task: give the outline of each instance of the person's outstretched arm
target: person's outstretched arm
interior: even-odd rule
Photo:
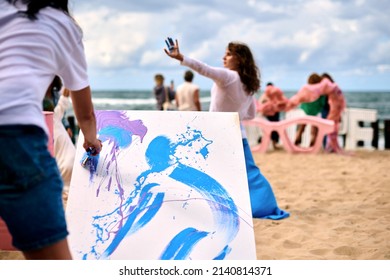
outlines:
[[[89,85],[81,90],[73,91],[71,93],[72,102],[75,115],[81,130],[84,135],[84,142],[83,146],[85,149],[89,148],[93,148],[96,152],[96,154],[100,153],[102,146],[101,142],[97,139],[96,124],[96,119],[93,106],[91,95],[91,91]]]
[[[185,56],[180,52],[178,40],[176,40],[173,46],[168,50],[164,48],[165,53],[170,57],[180,61],[181,64],[188,67],[192,69],[201,75],[209,78],[213,80],[213,81],[221,86],[225,86],[231,83],[232,80],[236,79],[237,73],[226,68],[218,67],[213,67],[195,59]]]

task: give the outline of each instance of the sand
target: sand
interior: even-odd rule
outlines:
[[[354,156],[343,156],[332,154],[324,154],[312,155],[302,154],[292,155],[281,150],[269,152],[265,154],[254,154],[255,160],[263,173],[271,183],[280,207],[290,212],[290,217],[279,221],[260,219],[253,219],[256,244],[257,259],[265,260],[390,260],[390,151],[371,151],[363,150],[355,152]],[[0,259],[24,259],[20,252],[0,251]]]
[[[262,155],[255,155],[255,161],[272,184],[280,208],[290,211],[291,217],[278,221],[255,219],[254,224],[257,255],[258,259],[279,260],[390,260],[390,151],[366,151],[356,152],[354,156],[343,156],[332,154],[306,155],[289,155],[283,152],[275,152]]]

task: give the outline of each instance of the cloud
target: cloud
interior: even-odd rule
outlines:
[[[157,72],[165,72],[171,74],[172,78],[181,79],[183,69],[165,55],[163,51],[165,36],[179,39],[180,47],[184,54],[202,60],[209,65],[222,66],[222,58],[227,42],[237,40],[247,43],[251,48],[264,76],[269,77],[277,77],[284,86],[291,88],[299,88],[308,74],[314,71],[328,71],[344,77],[346,82],[344,86],[353,87],[355,78],[368,72],[380,75],[387,71],[386,65],[390,65],[390,26],[388,18],[390,6],[380,0],[340,0],[296,1],[290,0],[270,1],[251,0],[241,1],[223,0],[172,2],[147,0],[143,1],[113,1],[108,5],[106,1],[96,0],[75,2],[73,8],[75,17],[84,31],[84,41],[89,65],[92,70],[91,83],[107,73],[133,73],[131,80],[123,80],[123,86],[141,87],[146,85],[138,83]],[[210,85],[204,80],[198,79],[205,87]],[[377,77],[374,84],[366,87],[379,86]],[[382,87],[388,86],[388,81],[382,81]],[[110,79],[105,80],[109,88]],[[116,78],[115,87],[120,86]]]
[[[150,15],[130,12],[124,12],[117,14],[111,9],[104,7],[84,12],[77,20],[84,31],[84,43],[88,62],[91,67],[95,67],[105,69],[127,67],[136,66],[138,62],[137,56],[147,40],[148,35],[144,32],[148,27],[150,20]],[[129,30],[133,31],[129,35]]]

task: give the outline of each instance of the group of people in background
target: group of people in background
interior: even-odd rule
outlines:
[[[344,96],[340,89],[328,73],[324,73],[320,75],[316,73],[312,73],[307,80],[307,85],[303,86],[297,93],[289,99],[285,96],[282,90],[271,83],[268,83],[263,93],[258,101],[257,111],[264,116],[270,121],[280,121],[280,112],[284,111],[288,111],[300,105],[300,107],[307,116],[320,116],[325,119],[329,119],[335,121],[335,131],[329,135],[329,141],[324,143],[326,151],[331,152],[341,153],[342,151],[337,142],[337,133],[342,114],[346,104]],[[295,145],[300,145],[302,141],[302,135],[306,127],[306,124],[298,124],[296,134],[294,141]],[[311,125],[310,140],[310,146],[314,146],[318,132],[318,128]],[[279,140],[278,132],[273,132],[271,136],[274,148],[278,148],[277,144]]]
[[[258,100],[254,101],[256,105],[256,111],[268,119],[269,121],[276,122],[280,120],[281,112],[291,110],[299,105],[305,114],[309,116],[320,116],[325,119],[329,119],[335,121],[335,132],[329,135],[329,142],[325,136],[324,143],[324,147],[327,152],[343,153],[342,149],[339,145],[337,139],[337,134],[342,112],[345,107],[345,98],[340,89],[328,73],[324,73],[320,75],[316,73],[311,73],[307,80],[307,84],[300,89],[297,94],[289,99],[284,94],[282,90],[271,82],[268,82],[263,92]],[[155,82],[154,93],[157,103],[157,110],[166,110],[163,105],[166,101],[175,103],[171,110],[188,111],[201,111],[201,107],[199,91],[199,87],[192,82],[194,74],[191,70],[186,70],[184,76],[184,82],[175,91],[172,81],[170,87],[164,86],[164,78],[162,74],[155,75]],[[306,128],[306,124],[298,124],[294,141],[294,145],[301,145],[302,141],[302,136]],[[311,126],[310,137],[310,146],[313,146],[317,138],[318,130],[317,126]],[[274,149],[279,149],[279,134],[274,130],[271,135],[272,144]],[[330,104],[332,104],[332,114],[330,114]],[[258,141],[261,142],[261,136]]]
[[[169,87],[164,85],[164,76],[161,74],[156,74],[154,78],[155,82],[155,86],[153,90],[154,97],[156,98],[156,110],[167,110],[192,111],[201,111],[200,95],[200,91],[198,86],[193,83],[194,74],[191,70],[187,70],[184,74],[184,82],[178,86],[175,91],[173,80]],[[167,103],[172,103],[173,106],[169,108],[163,105]]]

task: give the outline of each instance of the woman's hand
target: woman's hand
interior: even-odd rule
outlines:
[[[101,152],[102,148],[102,144],[100,140],[98,139],[94,139],[94,140],[90,142],[85,140],[84,144],[83,145],[84,148],[87,152],[89,149],[93,152],[91,154],[94,156],[98,155]]]
[[[169,48],[169,52],[168,50],[164,48],[165,53],[172,58],[176,59],[180,61],[183,61],[183,55],[180,53],[179,48],[178,40],[176,39],[174,44],[171,44],[171,42],[168,37],[166,41],[166,42]]]

